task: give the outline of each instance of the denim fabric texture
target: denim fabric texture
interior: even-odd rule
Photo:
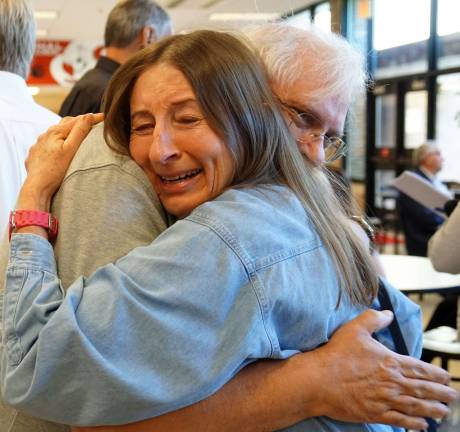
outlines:
[[[337,309],[338,285],[333,265],[327,252],[299,201],[291,191],[281,186],[261,187],[229,190],[213,201],[200,206],[185,219],[177,222],[162,234],[150,245],[137,248],[113,264],[106,265],[87,278],[80,278],[72,284],[65,295],[57,276],[52,247],[47,241],[34,235],[18,234],[13,237],[7,276],[7,289],[4,303],[1,387],[3,396],[8,403],[33,415],[66,424],[81,425],[120,424],[151,417],[188,405],[211,395],[246,365],[260,358],[284,359],[300,351],[311,350],[326,342],[337,328],[360,313],[364,308],[350,305],[344,297]],[[390,296],[412,355],[420,356],[422,335],[419,308],[397,290],[389,287]],[[317,431],[393,431],[392,426],[345,424],[321,417],[305,421],[288,430]],[[388,332],[384,330],[378,337],[391,348],[392,342]]]

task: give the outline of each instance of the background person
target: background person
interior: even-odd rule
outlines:
[[[397,200],[398,208],[405,237],[407,251],[409,255],[422,256],[427,256],[427,251],[428,241],[445,219],[433,211],[414,200],[404,193],[400,192]],[[414,160],[416,168],[413,172],[426,180],[443,193],[449,194],[448,190],[436,176],[442,170],[443,159],[440,150],[434,141],[429,141],[415,150],[414,155]]]
[[[111,77],[121,64],[125,62],[139,50],[155,42],[161,38],[170,35],[172,30],[170,19],[165,10],[152,0],[125,0],[118,3],[109,14],[106,24],[104,37],[105,43],[105,54],[99,58],[94,68],[87,72],[74,86],[62,104],[60,111],[60,116],[74,116],[87,113],[100,113],[103,94]]]
[[[0,155],[0,237],[7,226],[9,212],[14,206],[18,193],[26,175],[24,164],[29,149],[35,142],[39,134],[46,130],[51,125],[56,123],[60,120],[57,115],[35,103],[27,87],[25,80],[28,74],[35,47],[35,22],[32,9],[26,0],[0,0]]]
[[[50,320],[44,327],[42,317],[36,328],[11,327],[9,318],[5,319],[7,341],[12,331],[25,343],[30,337],[38,343],[28,346],[18,369],[15,344],[7,345],[8,361],[2,374],[4,395],[17,403],[24,396],[23,404],[32,410],[79,423],[85,415],[97,422],[128,420],[132,414],[121,398],[139,413],[159,411],[201,398],[241,368],[248,360],[268,355],[282,358],[298,346],[313,347],[324,342],[329,332],[363,308],[375,294],[375,275],[360,244],[346,224],[332,224],[341,215],[332,195],[321,189],[326,186],[319,170],[303,163],[297,145],[292,141],[278,112],[272,110],[273,99],[248,51],[231,36],[209,32],[197,32],[190,35],[172,38],[135,57],[113,79],[107,94],[108,112],[105,125],[116,143],[129,143],[134,160],[144,169],[168,212],[182,219],[146,248],[138,248],[125,258],[96,272],[84,285],[73,284],[64,300],[54,270],[46,264],[53,254],[48,242],[33,235],[14,236],[5,312],[31,310],[17,321],[33,317],[35,306],[28,301],[43,280],[38,269],[47,267],[47,294],[41,292],[40,308]],[[67,163],[74,147],[66,154],[58,151],[46,166],[40,144],[28,166],[31,178],[22,192],[18,206],[45,209],[65,170],[55,162]],[[390,290],[412,353],[420,348],[418,309],[398,291]],[[27,272],[28,293],[22,290],[26,304],[14,306],[14,267],[26,265],[29,259],[42,261],[33,273]],[[124,413],[105,410],[100,399],[93,405],[91,396],[109,383],[113,391],[108,405],[126,407]],[[81,366],[92,378],[83,384],[70,381],[69,370],[77,375]],[[67,399],[57,393],[63,370],[72,392]],[[309,420],[311,431],[329,423],[326,417]],[[125,360],[116,346],[123,340],[122,347],[129,352],[129,369],[124,368]],[[46,405],[35,397],[43,384],[46,378]],[[18,229],[46,236],[46,230],[30,227]],[[18,248],[22,239],[27,245],[27,259]],[[321,286],[321,297],[304,288]],[[155,335],[153,343],[145,344],[145,333]],[[85,411],[78,400],[79,386],[85,401]],[[50,300],[56,313],[43,310]],[[255,225],[260,235],[257,242],[252,241]],[[309,231],[313,220],[320,237]],[[109,345],[100,336],[110,330]],[[239,98],[238,94],[252,94],[251,101]],[[104,305],[91,319],[100,299]],[[313,314],[306,313],[314,296]],[[299,326],[312,333],[298,335]],[[205,265],[194,258],[195,253],[204,259]],[[59,143],[55,148],[65,150],[68,145]],[[60,351],[69,342],[73,350]],[[26,379],[27,395],[21,392]],[[53,144],[42,151],[52,153]],[[268,262],[274,251],[278,259]],[[131,113],[124,107],[131,100]],[[54,347],[46,347],[50,336]],[[27,372],[34,376],[33,382],[27,379]],[[295,193],[283,186],[286,181]],[[225,191],[229,185],[242,185]],[[135,348],[142,339],[142,350]],[[59,350],[59,361],[52,360]],[[219,197],[198,208],[201,203]],[[289,274],[289,284],[282,277]]]

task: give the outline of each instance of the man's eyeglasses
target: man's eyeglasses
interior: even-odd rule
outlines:
[[[324,149],[326,164],[334,161],[345,155],[346,151],[346,144],[339,136],[329,136],[325,133],[315,133],[311,132],[313,125],[319,123],[319,120],[312,114],[307,112],[303,112],[289,105],[282,103],[283,107],[287,112],[291,121],[290,126],[294,125],[296,129],[295,137],[298,142],[316,145],[322,145]]]

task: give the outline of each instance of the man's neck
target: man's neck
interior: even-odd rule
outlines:
[[[129,48],[128,48],[106,47],[105,52],[105,56],[110,59],[120,64],[122,64],[126,62],[136,51],[134,51],[130,48]]]
[[[419,166],[420,171],[422,171],[428,178],[433,179],[436,177],[437,171],[436,173],[432,172],[429,168],[423,165]]]

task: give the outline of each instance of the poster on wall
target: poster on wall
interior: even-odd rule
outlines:
[[[36,49],[27,81],[28,85],[57,85],[65,87],[71,87],[83,74],[94,66],[103,48],[100,44],[84,41],[56,40],[37,40]]]

